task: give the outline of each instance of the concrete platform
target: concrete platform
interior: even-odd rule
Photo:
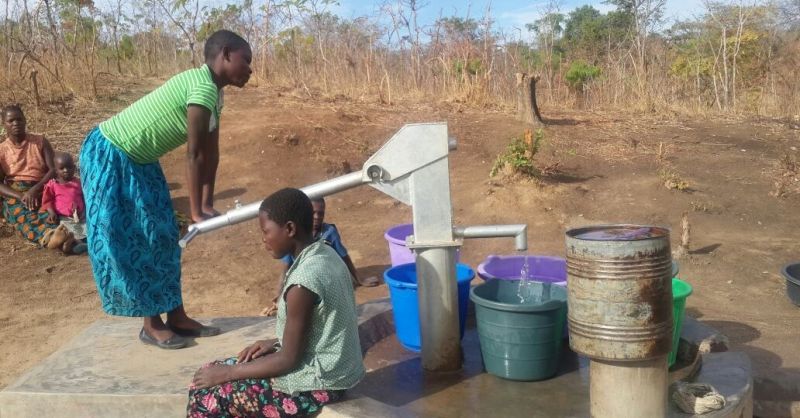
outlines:
[[[137,337],[142,324],[140,319],[105,319],[96,322],[41,363],[28,371],[0,393],[0,418],[89,418],[154,418],[185,417],[188,391],[187,387],[194,373],[203,363],[235,355],[249,343],[259,339],[274,338],[275,318],[250,317],[246,318],[221,318],[202,321],[222,328],[223,334],[210,338],[197,339],[191,346],[180,350],[164,350],[142,344]],[[394,332],[391,320],[391,307],[387,299],[361,305],[359,309],[359,326],[363,347],[368,347]]]
[[[404,350],[393,336],[379,343],[368,352],[364,362],[370,370],[362,384],[350,391],[345,401],[324,408],[321,417],[459,417],[482,416],[521,417],[589,417],[589,377],[588,360],[564,348],[560,368],[556,377],[542,382],[518,382],[501,379],[484,372],[480,352],[477,333],[469,324],[463,342],[465,367],[458,373],[436,375],[422,372],[419,355]],[[749,359],[742,353],[712,353],[703,355],[695,361],[687,361],[670,371],[671,381],[683,379],[711,384],[726,397],[727,405],[723,410],[701,416],[709,418],[739,418],[752,417],[752,382]],[[681,413],[672,403],[668,417],[687,418],[693,415]]]
[[[721,352],[717,353],[702,354],[702,368],[693,381],[707,383],[711,385],[726,398],[726,405],[722,410],[711,412],[701,416],[705,418],[749,418],[753,416],[753,383],[751,365],[750,361],[746,354],[739,352]],[[674,403],[670,403],[670,416],[675,418],[682,417],[692,417],[693,415],[685,414],[678,410]]]
[[[108,319],[97,322],[0,393],[0,418],[41,417],[164,418],[185,416],[188,384],[194,372],[202,363],[237,354],[248,342],[274,336],[274,318],[216,318],[207,322],[222,328],[225,334],[211,338],[199,339],[191,347],[173,352],[142,345],[136,338],[141,325],[140,320]],[[572,353],[565,347],[559,372],[555,378],[541,382],[512,382],[489,375],[483,369],[474,321],[469,321],[463,342],[465,361],[462,371],[449,374],[422,373],[419,355],[404,350],[394,338],[390,304],[387,299],[360,305],[359,327],[368,373],[364,381],[348,393],[344,401],[324,407],[319,417],[443,417],[499,416],[588,417],[588,361]],[[752,383],[749,362],[742,353],[707,353],[689,360],[671,374],[672,379],[694,378],[712,384],[726,396],[729,406],[712,417],[750,417],[752,413]],[[673,410],[671,416],[688,417]]]

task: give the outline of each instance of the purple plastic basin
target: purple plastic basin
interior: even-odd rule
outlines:
[[[527,255],[529,271],[529,279],[539,282],[546,282],[562,286],[567,286],[567,276],[566,259],[552,256],[531,255]],[[477,268],[478,275],[484,280],[497,279],[520,279],[520,274],[526,255],[511,255],[507,256],[489,255]]]
[[[406,237],[414,234],[412,224],[400,224],[390,228],[385,232],[384,236],[388,243],[391,262],[392,267],[415,262],[415,256],[413,252],[406,247]]]
[[[413,224],[399,224],[390,228],[385,232],[384,236],[388,244],[391,263],[392,267],[415,262],[415,255],[406,245],[406,237],[410,236],[414,234],[413,228]],[[460,262],[460,251],[456,250],[456,262]]]

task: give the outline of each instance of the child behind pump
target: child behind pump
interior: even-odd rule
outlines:
[[[348,252],[343,243],[336,225],[324,222],[326,210],[326,204],[324,198],[319,197],[311,200],[313,211],[312,236],[317,240],[323,241],[334,249],[346,265],[351,276],[353,287],[373,287],[380,284],[379,280],[374,276],[368,277],[362,280],[358,277],[357,271]],[[285,282],[286,274],[294,262],[294,257],[290,254],[281,259],[283,266],[283,271],[281,275],[281,284],[278,290],[280,292]],[[277,303],[280,293],[273,298],[271,306],[261,311],[262,315],[273,316],[277,311]]]

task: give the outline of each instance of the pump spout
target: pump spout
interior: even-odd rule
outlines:
[[[481,225],[462,227],[453,227],[453,236],[466,239],[475,238],[514,237],[516,250],[521,251],[527,250],[527,224],[511,224],[509,225]]]

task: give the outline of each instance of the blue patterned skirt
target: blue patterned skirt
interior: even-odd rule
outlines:
[[[104,137],[99,128],[94,128],[85,139],[80,155],[81,178],[86,206],[86,217],[88,253],[104,311],[112,315],[136,317],[152,316],[170,311],[182,304],[180,281],[180,248],[177,243],[179,233],[166,180],[159,163],[138,164]]]

